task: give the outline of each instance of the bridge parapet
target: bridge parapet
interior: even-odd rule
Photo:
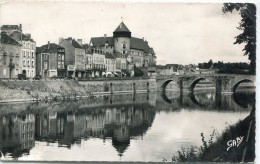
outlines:
[[[183,75],[165,76],[161,76],[157,77],[156,82],[157,80],[157,90],[164,91],[165,91],[167,85],[172,81],[176,82],[177,89],[178,87],[180,91],[192,92],[194,88],[198,82],[204,79],[208,80],[215,84],[216,90],[218,92],[226,93],[228,94],[232,94],[240,83],[245,82],[255,82],[256,78],[255,75],[246,75],[226,74],[195,74],[193,75]]]

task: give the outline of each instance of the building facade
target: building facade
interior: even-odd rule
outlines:
[[[93,70],[93,54],[89,48],[90,47],[86,44],[84,44],[83,47],[85,50],[85,65],[86,77],[93,77],[92,72],[93,72],[92,68]]]
[[[105,62],[106,72],[106,76],[111,76],[111,77],[115,76],[116,70],[116,60],[112,54],[107,52],[106,51],[105,56],[106,64]]]
[[[70,37],[66,39],[60,38],[59,45],[65,48],[65,66],[67,69],[67,76],[78,77],[86,77],[85,59],[86,55],[85,54],[85,50],[82,44],[82,40],[80,39],[77,40],[77,41],[71,37]]]
[[[57,44],[48,42],[49,43],[40,47],[37,47],[36,56],[36,65],[37,63],[36,72],[38,76],[39,74],[42,78],[59,77],[63,78],[66,76],[65,61],[65,49]]]
[[[22,74],[26,75],[28,78],[32,78],[35,77],[36,73],[36,45],[35,41],[31,39],[31,35],[29,34],[22,34],[22,38],[20,42],[22,44],[21,51],[22,70]]]
[[[18,78],[18,75],[21,71],[22,70],[20,53],[21,51],[21,44],[11,37],[5,33],[2,32],[1,34],[0,53],[0,78]]]
[[[94,51],[93,54],[93,62],[92,73],[92,77],[100,77],[104,74],[106,70],[105,65],[105,54],[101,51]]]
[[[22,31],[22,26],[21,23],[18,27],[18,25],[4,25],[1,27],[1,31],[4,32],[17,41],[22,45],[20,55],[20,64],[22,67],[22,71],[18,73],[21,74],[26,75],[27,78],[32,78],[35,76],[36,66],[35,68],[36,59],[35,55],[36,51],[36,42],[31,38],[31,34],[25,33],[27,34],[23,34]]]

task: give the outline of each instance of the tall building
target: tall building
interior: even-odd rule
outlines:
[[[21,44],[7,34],[3,32],[1,33],[0,50],[0,78],[18,78],[18,74],[21,72],[22,68],[20,60],[21,60],[20,51],[21,53]]]
[[[147,67],[154,66],[156,63],[156,55],[153,49],[149,45],[147,41],[143,38],[139,38],[133,37],[132,36],[131,32],[123,22],[121,22],[117,28],[115,30],[112,37],[108,37],[105,35],[102,37],[92,37],[89,44],[92,50],[94,50],[103,51],[107,53],[111,53],[116,59],[116,65],[117,73],[121,73],[121,74],[126,70],[131,72],[133,68],[133,66],[140,67]]]
[[[84,77],[86,76],[85,65],[85,50],[82,44],[82,39],[78,39],[77,41],[71,37],[70,37],[66,39],[60,38],[59,45],[65,48],[65,66],[67,69],[67,75],[69,76],[80,77]]]
[[[37,47],[36,55],[37,61],[37,67],[36,71],[37,75],[41,75],[43,77],[41,78],[60,77],[65,77],[66,73],[65,66],[65,49],[57,44],[48,42],[49,43],[40,47]]]
[[[22,32],[22,27],[21,23],[18,27],[18,25],[4,25],[1,27],[1,31],[4,32],[11,37],[17,41],[22,45],[20,53],[20,65],[22,66],[21,71],[21,73],[19,70],[19,74],[23,74],[27,76],[25,77],[32,78],[35,76],[36,65],[35,67],[36,59],[35,55],[36,51],[36,42],[32,39],[31,34],[28,33],[24,34]]]

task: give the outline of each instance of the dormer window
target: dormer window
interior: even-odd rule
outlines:
[[[125,49],[126,48],[126,44],[124,42],[123,44],[123,48]]]

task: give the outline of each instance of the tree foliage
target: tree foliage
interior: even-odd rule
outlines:
[[[199,63],[198,66],[201,69],[207,69],[211,68],[219,70],[218,71],[218,73],[222,73],[235,74],[249,74],[250,66],[249,64],[244,62],[234,63],[224,63],[221,61],[216,62],[214,63],[211,59],[209,62]]]
[[[242,33],[235,37],[235,41],[234,44],[240,44],[244,43],[245,45],[244,49],[242,50],[245,52],[244,55],[248,55],[248,59],[250,60],[250,72],[251,74],[255,74],[256,68],[256,8],[255,4],[251,3],[224,3],[223,7],[222,8],[223,13],[233,12],[234,10],[239,11],[239,12],[241,16],[241,20],[237,28],[242,31]]]

